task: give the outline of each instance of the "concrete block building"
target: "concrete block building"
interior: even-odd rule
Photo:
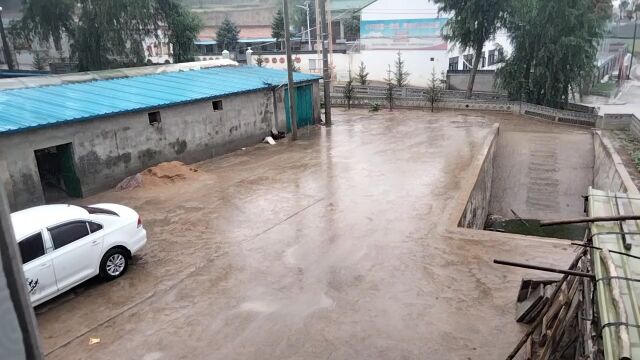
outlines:
[[[103,80],[6,90],[0,90],[0,182],[6,190],[12,211],[43,203],[64,201],[69,197],[82,197],[113,187],[125,177],[162,162],[176,160],[192,163],[260,142],[272,129],[285,130],[291,125],[285,103],[287,72],[256,67],[223,66],[219,67]],[[302,127],[319,122],[320,114],[318,76],[294,73],[297,101],[298,126]]]

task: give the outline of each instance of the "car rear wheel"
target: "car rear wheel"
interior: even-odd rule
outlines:
[[[104,280],[109,281],[117,278],[121,276],[126,272],[128,265],[128,255],[126,251],[122,249],[118,248],[113,248],[108,251],[103,257],[100,264],[100,275]]]

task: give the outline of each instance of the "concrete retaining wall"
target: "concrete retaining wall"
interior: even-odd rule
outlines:
[[[621,159],[615,150],[613,146],[607,137],[599,131],[594,131],[594,150],[595,154],[594,169],[594,188],[601,190],[616,192],[624,192],[634,195],[639,196],[640,194],[629,175]]]
[[[632,114],[606,114],[597,121],[596,127],[599,129],[612,130],[625,130],[630,128],[632,121],[636,117]]]
[[[491,194],[493,171],[494,167],[493,162],[498,133],[498,128],[496,126],[479,153],[478,157],[472,166],[468,179],[475,179],[474,185],[468,194],[461,194],[461,196],[467,196],[467,201],[458,221],[458,226],[466,228],[483,229],[487,217],[489,212],[489,206]]]
[[[83,121],[0,136],[0,151],[4,158],[0,167],[10,175],[2,178],[13,211],[44,203],[44,199],[34,150],[68,143],[72,143],[76,171],[80,179],[83,195],[87,196],[114,186],[125,177],[162,162],[176,160],[191,163],[203,160],[260,142],[271,130],[274,120],[273,93],[269,90],[222,98],[223,111],[213,111],[211,100],[158,109],[162,119],[160,125],[150,126],[147,112],[132,113],[113,117]],[[284,114],[283,89],[278,89],[278,128],[284,129]]]
[[[638,119],[635,115],[631,115],[629,129],[633,135],[636,139],[640,139],[640,119]]]
[[[448,71],[446,76],[447,84],[447,89],[452,90],[462,90],[466,91],[470,75],[470,70],[464,71],[458,70],[460,71]],[[476,75],[473,89],[474,91],[489,92],[495,91],[495,71],[485,71],[479,70]]]

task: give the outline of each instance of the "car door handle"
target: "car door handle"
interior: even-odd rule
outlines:
[[[99,245],[99,241],[97,240],[93,240],[92,242],[91,240],[91,245],[94,246],[95,246]]]
[[[52,264],[48,263],[43,263],[45,264],[41,264],[40,267],[42,269],[47,268]]]

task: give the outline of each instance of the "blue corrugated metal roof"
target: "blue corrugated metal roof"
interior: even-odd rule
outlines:
[[[0,91],[0,133],[12,132],[73,121],[83,120],[192,102],[265,89],[273,85],[282,85],[287,83],[287,71],[257,67],[240,67],[222,67],[142,76],[80,83]],[[295,83],[321,79],[319,76],[301,73],[294,73]]]

